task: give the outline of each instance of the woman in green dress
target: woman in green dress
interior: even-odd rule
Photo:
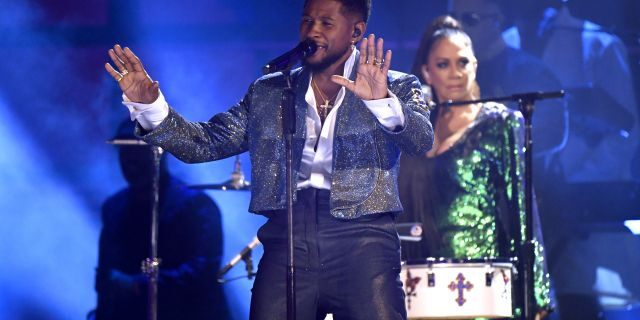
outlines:
[[[521,114],[496,103],[481,103],[447,107],[436,106],[438,101],[466,101],[479,98],[479,89],[475,80],[478,65],[472,47],[471,41],[455,19],[445,16],[436,19],[423,36],[414,64],[413,72],[425,85],[425,94],[434,102],[431,117],[435,133],[434,147],[422,157],[402,156],[399,179],[400,196],[405,211],[399,218],[399,222],[420,222],[423,226],[423,239],[419,242],[402,242],[402,253],[404,260],[419,261],[429,257],[459,259],[507,258],[516,256],[517,247],[522,243],[524,214],[523,169],[522,145],[523,141],[523,119]],[[550,306],[548,277],[544,269],[542,246],[536,247],[535,294],[537,305],[546,307]]]

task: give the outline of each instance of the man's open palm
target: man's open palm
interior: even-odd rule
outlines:
[[[118,83],[124,94],[133,102],[148,104],[152,103],[159,97],[159,85],[157,81],[153,81],[144,69],[140,60],[127,46],[123,50],[117,43],[108,53],[115,67],[108,63],[104,64],[107,71]]]

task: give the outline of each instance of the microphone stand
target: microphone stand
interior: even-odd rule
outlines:
[[[532,118],[535,107],[535,101],[544,99],[559,98],[564,96],[564,90],[552,92],[532,92],[500,97],[482,99],[469,101],[447,102],[439,104],[443,106],[450,106],[463,105],[493,101],[499,102],[504,101],[514,101],[518,102],[520,110],[525,120],[525,129],[524,154],[525,164],[524,168],[525,190],[525,240],[522,246],[516,245],[516,254],[522,258],[521,268],[523,276],[522,281],[522,299],[523,319],[527,320],[531,320],[535,319],[534,278],[535,242],[533,238],[533,195],[532,166],[533,145],[532,128]]]
[[[287,320],[296,320],[295,275],[294,245],[293,234],[293,198],[294,186],[293,182],[292,145],[293,136],[295,132],[296,125],[295,108],[295,92],[293,91],[290,67],[282,71],[287,85],[284,89],[282,95],[282,112],[283,134],[285,138],[286,170],[286,192],[287,214],[287,259],[288,263],[287,268]]]
[[[247,278],[249,279],[253,279],[254,274],[253,271],[253,266],[252,251],[249,251],[242,260],[245,262],[245,269],[247,272]]]
[[[286,81],[286,86],[283,91],[281,108],[282,112],[283,134],[285,138],[286,170],[286,176],[287,228],[287,257],[288,263],[287,270],[287,320],[295,320],[296,316],[295,281],[294,249],[293,236],[293,199],[294,187],[292,143],[296,128],[295,93],[292,86],[291,71],[292,66],[305,57],[313,55],[317,49],[317,45],[312,40],[308,39],[298,44],[297,47],[272,61],[267,64],[263,69],[263,73],[267,74],[272,72],[281,71]]]
[[[163,149],[159,147],[149,145],[153,157],[152,162],[152,167],[153,173],[151,191],[151,224],[150,247],[150,257],[141,262],[141,269],[147,278],[147,320],[157,320],[157,301],[158,279],[159,266],[162,261],[157,256],[158,222],[159,199],[160,185],[160,163]],[[139,146],[144,147],[149,146],[146,142],[136,139],[115,139],[107,141],[108,144],[118,145]]]
[[[252,279],[255,274],[253,272],[253,265],[252,252],[255,247],[261,243],[256,236],[252,241],[224,266],[219,270],[217,274],[219,283],[224,283],[229,281],[222,278],[228,272],[241,260],[245,262],[245,266],[247,271],[247,278]]]
[[[151,224],[150,257],[144,260],[141,267],[143,273],[147,276],[148,280],[147,284],[148,288],[147,299],[148,297],[147,314],[147,320],[157,320],[157,301],[158,279],[159,266],[161,261],[157,256],[158,222],[160,176],[160,162],[163,149],[155,146],[150,146],[153,153],[153,168],[154,172],[152,184],[152,199]]]

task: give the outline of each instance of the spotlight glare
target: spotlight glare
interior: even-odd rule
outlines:
[[[628,220],[624,222],[624,224],[632,233],[636,235],[640,235],[640,220]]]

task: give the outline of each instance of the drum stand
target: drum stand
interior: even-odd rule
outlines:
[[[532,118],[536,100],[559,98],[564,96],[564,91],[557,91],[555,92],[535,92],[516,94],[509,96],[483,99],[468,101],[445,102],[439,105],[448,106],[463,105],[493,101],[495,102],[508,101],[514,101],[518,102],[520,110],[524,118],[525,122],[524,160],[525,198],[525,242],[521,245],[516,245],[516,253],[520,260],[520,269],[522,273],[522,283],[520,303],[523,311],[522,319],[527,320],[534,320],[536,315],[536,310],[534,294],[534,275],[533,268],[535,260],[535,241],[533,238],[533,202],[532,159],[533,155]]]

